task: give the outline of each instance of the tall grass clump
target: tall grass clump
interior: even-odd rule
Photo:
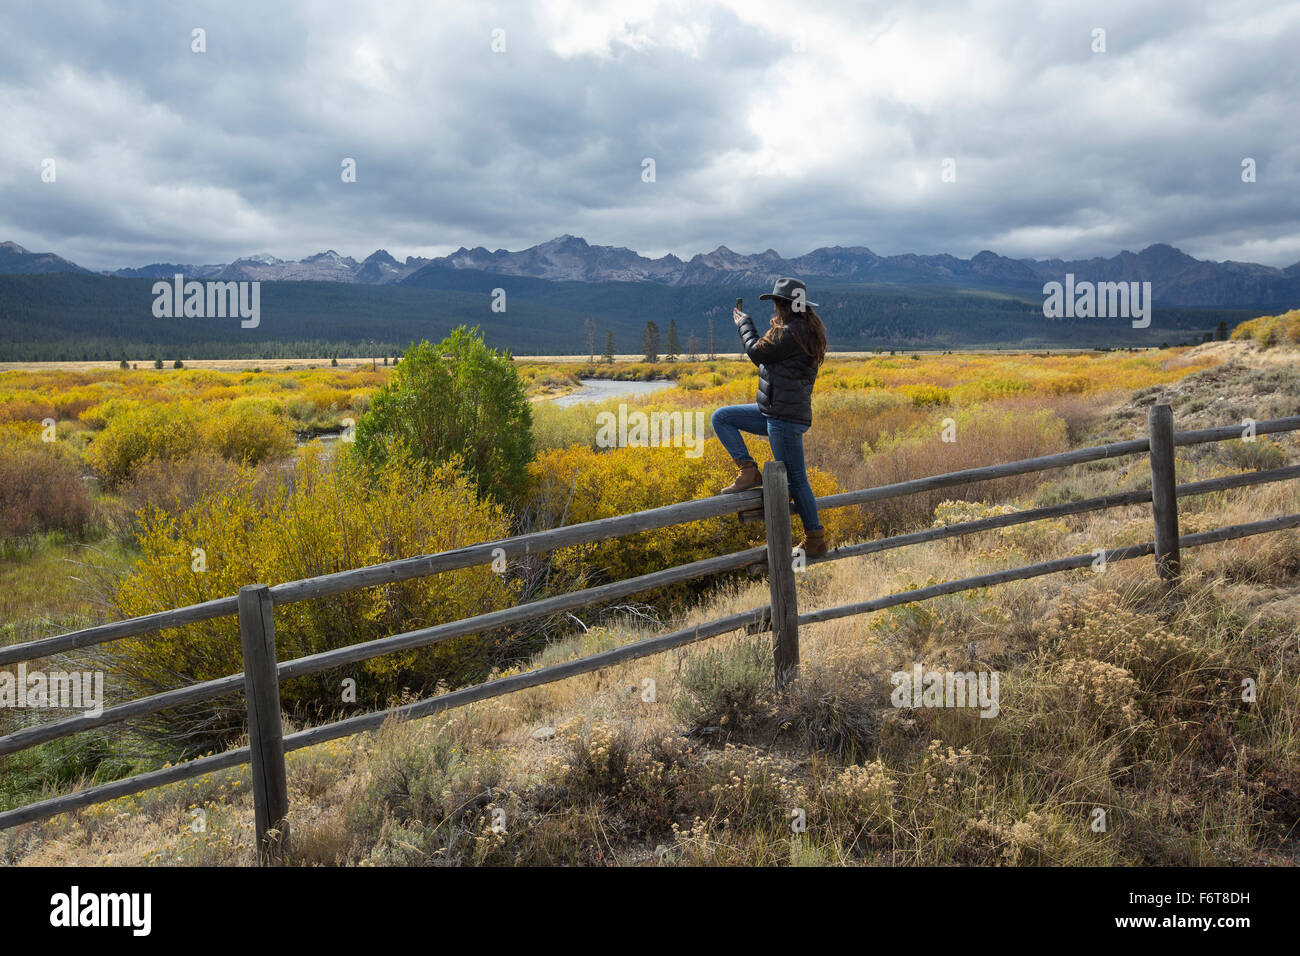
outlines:
[[[81,476],[76,457],[56,442],[44,442],[6,428],[0,441],[0,538],[10,542],[33,535],[55,532],[74,538],[83,537],[92,521],[95,506]]]

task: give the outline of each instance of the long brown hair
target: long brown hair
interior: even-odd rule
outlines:
[[[813,360],[815,365],[819,366],[823,363],[827,350],[827,338],[824,324],[813,308],[805,304],[800,312],[795,312],[790,301],[778,298],[773,298],[776,313],[770,322],[773,330],[790,326],[798,317],[806,319],[806,336],[800,334],[797,324],[791,331],[799,345]]]

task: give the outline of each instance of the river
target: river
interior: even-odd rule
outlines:
[[[628,381],[608,379],[580,379],[583,388],[549,400],[558,406],[565,407],[580,404],[598,402],[617,397],[633,397],[651,394],[673,386],[672,380]]]

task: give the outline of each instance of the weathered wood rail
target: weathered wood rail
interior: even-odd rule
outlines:
[[[1159,576],[1170,582],[1180,574],[1181,550],[1300,526],[1300,513],[1188,535],[1178,535],[1177,498],[1300,478],[1300,466],[1270,469],[1179,485],[1175,483],[1174,452],[1177,447],[1244,438],[1239,425],[1176,433],[1168,405],[1149,410],[1148,437],[960,471],[819,498],[819,509],[837,508],[1128,455],[1149,455],[1153,487],[902,534],[841,547],[804,565],[849,558],[1046,519],[1146,503],[1152,504],[1153,542],[1097,551],[960,579],[852,604],[798,613],[795,562],[791,560],[790,498],[783,463],[767,463],[761,489],[687,502],[272,586],[252,584],[233,596],[92,627],[49,638],[0,648],[0,667],[225,616],[238,615],[245,672],[106,707],[101,713],[37,723],[0,737],[0,757],[68,736],[189,704],[245,693],[250,745],[0,812],[0,830],[230,767],[251,764],[260,862],[277,862],[287,849],[289,812],[284,755],[292,751],[378,728],[387,720],[415,718],[574,676],[739,630],[773,632],[775,681],[782,688],[797,674],[799,627],[956,593],[1091,566],[1100,555],[1107,563],[1154,555]],[[369,712],[284,736],[279,706],[280,681],[620,598],[672,584],[756,565],[767,565],[770,602],[762,606],[585,657],[470,686],[388,710]],[[767,544],[455,621],[284,661],[276,661],[274,607],[489,563],[503,552],[509,559],[730,514],[763,508]],[[1300,431],[1300,415],[1255,423],[1254,435]]]

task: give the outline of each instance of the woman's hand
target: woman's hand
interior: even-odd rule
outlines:
[[[747,316],[747,315],[738,308],[733,310],[733,323],[738,327]]]

